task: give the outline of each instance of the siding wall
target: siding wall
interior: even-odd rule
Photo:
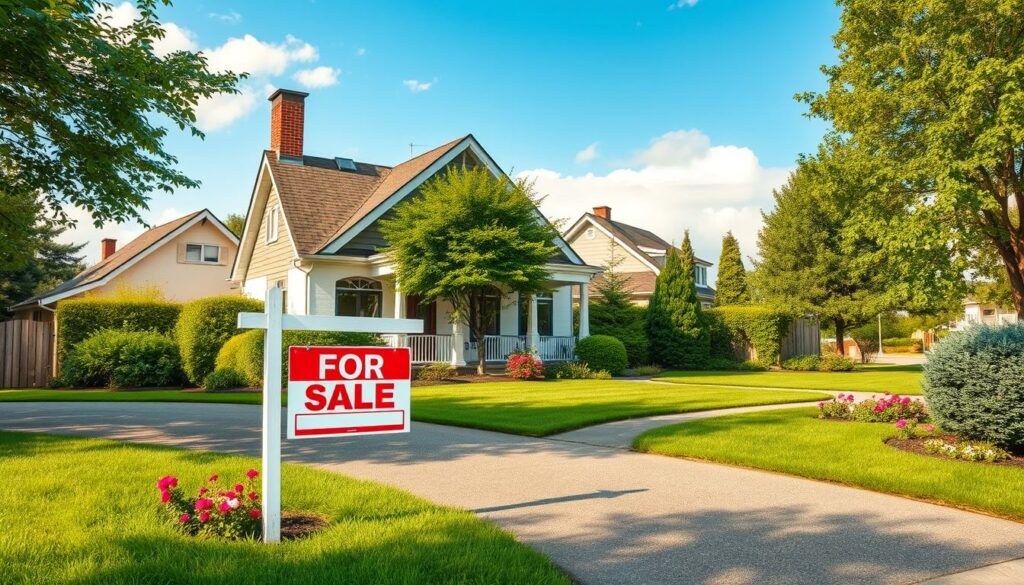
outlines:
[[[584,228],[574,239],[569,241],[570,246],[582,257],[586,264],[593,266],[606,266],[611,258],[611,245],[615,245],[614,254],[616,259],[622,258],[622,262],[615,269],[619,272],[633,272],[650,271],[649,267],[636,258],[632,253],[617,244],[599,229],[593,227],[595,236],[592,240],[586,237],[587,228]]]
[[[291,237],[285,225],[283,212],[278,214],[278,237],[276,241],[268,244],[266,238],[270,210],[280,205],[276,190],[271,189],[268,199],[268,204],[263,214],[246,276],[247,281],[263,276],[270,285],[280,280],[287,280],[289,271],[293,266],[294,254]]]

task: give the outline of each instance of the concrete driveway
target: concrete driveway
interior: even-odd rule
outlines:
[[[621,424],[607,437],[577,434],[540,439],[417,423],[409,435],[283,442],[286,459],[397,486],[436,502],[470,509],[515,533],[584,583],[909,583],[1024,557],[1024,524],[841,486],[714,464],[637,453],[621,448]],[[104,437],[198,449],[258,455],[260,411],[256,406],[205,404],[101,403],[0,403],[0,428]]]

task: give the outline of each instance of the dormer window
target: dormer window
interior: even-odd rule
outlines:
[[[699,265],[695,267],[695,280],[697,286],[707,286],[707,267]]]

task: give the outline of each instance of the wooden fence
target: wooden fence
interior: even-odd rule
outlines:
[[[818,355],[820,351],[820,327],[817,319],[807,318],[800,318],[794,320],[781,344],[780,359],[784,361],[792,357],[804,355]]]
[[[10,320],[0,322],[0,388],[14,388],[45,387],[52,375],[53,361],[53,339],[54,323],[28,320]]]

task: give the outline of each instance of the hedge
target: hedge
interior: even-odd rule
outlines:
[[[181,309],[181,304],[158,300],[130,301],[96,298],[61,300],[57,305],[56,314],[58,333],[57,343],[58,361],[62,370],[71,349],[100,330],[107,329],[117,329],[125,331],[149,331],[167,335],[173,331]]]
[[[263,330],[250,330],[234,336],[224,343],[217,355],[215,362],[216,370],[229,369],[238,373],[247,386],[254,387],[262,385],[263,377]],[[288,361],[287,351],[289,346],[385,346],[384,341],[374,334],[364,333],[314,331],[284,331],[282,335],[282,383],[287,379]]]
[[[207,375],[213,371],[217,354],[226,341],[240,332],[237,326],[237,316],[239,312],[263,312],[263,302],[238,296],[225,295],[203,298],[183,304],[174,334],[180,349],[183,369],[188,379],[192,384],[201,385]]]
[[[646,307],[629,304],[624,306],[607,304],[600,302],[589,303],[589,317],[590,333],[594,335],[608,335],[621,340],[626,349],[630,367],[636,367],[650,364],[646,324]]]
[[[756,305],[731,305],[717,307],[705,311],[711,332],[711,352],[713,357],[731,359],[737,359],[736,349],[749,342],[757,352],[758,361],[774,365],[779,363],[782,342],[792,321],[792,317],[785,313],[766,306]]]
[[[951,335],[935,346],[924,366],[924,393],[930,412],[942,430],[956,435],[962,439],[988,441],[1019,452],[1024,449],[1024,323],[996,327],[979,325]]]
[[[109,386],[116,388],[178,385],[182,379],[178,349],[171,337],[157,333],[106,329],[98,332],[80,343],[69,353],[60,377],[64,385],[82,387]]]

